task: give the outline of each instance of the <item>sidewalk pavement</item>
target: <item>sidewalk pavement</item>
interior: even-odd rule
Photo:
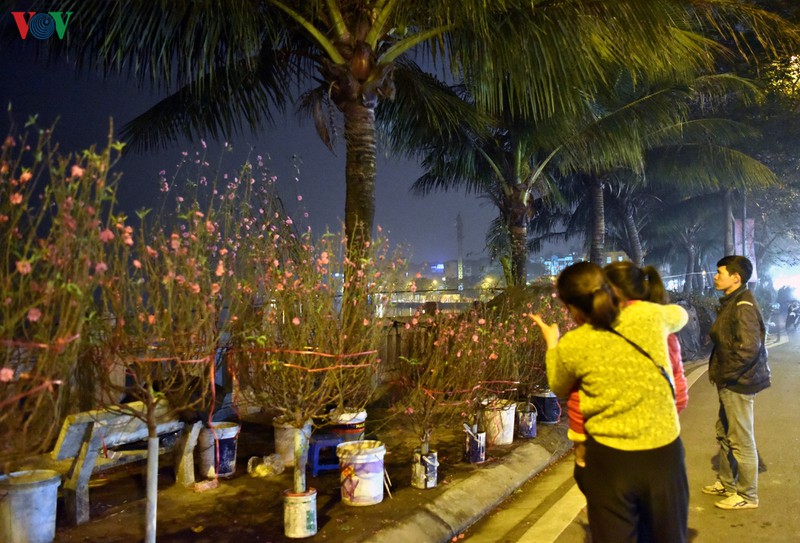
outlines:
[[[559,437],[556,449],[552,451],[537,443],[535,439],[523,441],[499,461],[475,471],[468,477],[451,486],[443,493],[420,507],[396,525],[380,530],[364,541],[370,543],[415,541],[444,542],[456,536],[491,511],[527,481],[541,472],[568,452],[573,445],[566,438],[566,428],[555,426],[552,431]]]

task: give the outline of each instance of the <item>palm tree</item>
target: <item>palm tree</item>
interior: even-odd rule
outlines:
[[[677,189],[689,194],[729,187],[768,186],[777,183],[776,175],[758,161],[728,146],[733,142],[754,136],[754,131],[745,125],[725,119],[698,117],[692,106],[700,101],[706,102],[720,95],[728,101],[733,93],[755,91],[747,81],[727,75],[700,76],[686,86],[670,82],[641,90],[628,78],[620,78],[616,96],[612,94],[591,103],[599,118],[567,145],[559,156],[559,169],[576,172],[561,179],[560,187],[567,204],[539,216],[533,229],[540,234],[553,223],[559,221],[567,225],[565,236],[583,235],[589,247],[589,259],[602,265],[607,230],[620,232],[625,240],[631,258],[641,263],[644,257],[637,234],[637,222],[633,199]]]
[[[503,263],[508,287],[526,284],[527,238],[527,227],[533,209],[530,201],[537,187],[545,187],[547,175],[540,175],[539,166],[546,158],[546,150],[536,138],[537,133],[530,128],[530,123],[516,119],[506,111],[500,120],[487,119],[478,132],[464,130],[456,137],[438,138],[436,145],[421,144],[423,174],[413,183],[412,190],[421,196],[435,191],[464,190],[489,200],[498,209],[497,225],[491,229],[504,240],[494,245],[508,247],[508,251],[492,252]],[[450,90],[461,99],[462,108],[472,111],[471,115],[481,115],[472,98],[459,85]],[[414,142],[425,141],[415,136],[408,139]]]
[[[410,121],[403,129],[414,135],[406,138],[420,146],[424,173],[412,186],[418,194],[459,189],[485,197],[497,207],[499,215],[492,228],[493,250],[493,255],[507,266],[508,286],[525,285],[528,248],[528,224],[539,209],[533,205],[538,195],[559,199],[552,178],[559,175],[563,189],[571,193],[568,201],[590,196],[593,203],[584,217],[593,219],[593,227],[589,232],[591,261],[602,262],[605,241],[604,190],[610,188],[609,174],[618,180],[612,186],[621,187],[620,176],[624,170],[645,180],[643,169],[649,148],[656,145],[679,144],[684,148],[693,143],[691,137],[709,139],[712,120],[690,124],[691,104],[700,97],[706,100],[737,90],[753,91],[746,81],[730,76],[696,76],[688,85],[671,82],[649,85],[636,84],[631,73],[623,72],[617,77],[615,86],[586,102],[586,109],[570,118],[534,123],[515,116],[512,110],[505,110],[479,132],[463,131],[438,138],[437,145],[430,145],[421,133],[434,132],[429,126],[412,126]],[[449,91],[462,100],[461,112],[477,106],[463,86],[454,86]],[[636,235],[634,211],[629,205],[627,227],[631,237]],[[734,128],[716,125],[716,140],[723,141]],[[687,183],[709,173],[693,172],[691,178],[677,178]],[[696,169],[707,167],[708,161],[694,159]],[[564,187],[563,182],[578,183],[573,188]],[[402,111],[395,111],[393,115],[402,119]],[[538,220],[549,221],[544,213]],[[642,259],[640,247],[635,258]],[[745,170],[752,176],[753,166]]]
[[[343,118],[346,159],[345,231],[355,250],[373,230],[376,168],[376,105],[396,97],[447,132],[463,119],[451,117],[413,78],[419,74],[415,61],[446,67],[472,83],[475,100],[483,110],[496,111],[509,106],[527,118],[540,119],[575,110],[585,92],[592,92],[602,85],[608,66],[625,67],[642,74],[678,75],[710,64],[717,46],[692,30],[701,22],[728,36],[739,33],[724,17],[746,15],[766,46],[773,46],[771,29],[781,25],[777,17],[721,0],[614,0],[592,2],[531,0],[451,0],[432,3],[420,0],[200,0],[189,2],[138,0],[122,3],[102,0],[42,1],[36,5],[37,11],[71,11],[92,16],[73,17],[64,40],[53,40],[48,46],[74,56],[76,65],[129,75],[140,84],[166,91],[169,95],[125,127],[125,136],[133,145],[145,149],[166,144],[179,136],[218,135],[229,137],[246,128],[256,130],[270,123],[292,102],[311,114],[323,142],[332,147],[335,139],[330,114],[338,110]],[[400,90],[415,89],[420,94],[397,96]]]
[[[723,225],[718,220],[724,206],[721,198],[704,195],[697,197],[674,201],[668,204],[669,213],[660,213],[660,220],[650,222],[642,231],[642,236],[649,240],[650,251],[648,256],[653,262],[677,264],[684,263],[684,283],[683,292],[687,294],[701,288],[702,262],[713,252],[719,253],[719,243]]]

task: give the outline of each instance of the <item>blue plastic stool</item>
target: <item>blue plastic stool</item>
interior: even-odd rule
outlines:
[[[319,471],[328,470],[339,470],[339,465],[338,458],[335,453],[336,446],[343,441],[341,437],[332,433],[312,434],[309,441],[309,452],[308,459],[311,466],[312,476],[316,477]],[[327,463],[325,457],[321,457],[321,451],[333,448],[335,463]]]

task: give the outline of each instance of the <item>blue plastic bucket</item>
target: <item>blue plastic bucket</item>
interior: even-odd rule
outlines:
[[[469,463],[481,463],[485,461],[486,445],[486,432],[466,433],[465,450],[465,460]]]
[[[532,399],[534,405],[538,413],[538,422],[544,424],[555,424],[559,422],[562,411],[558,398],[550,391],[535,394]]]

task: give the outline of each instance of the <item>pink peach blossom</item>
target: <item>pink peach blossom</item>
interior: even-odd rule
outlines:
[[[13,205],[17,205],[23,202],[23,197],[21,193],[12,193],[9,198],[11,204]]]
[[[99,235],[100,240],[105,243],[111,241],[115,238],[114,234],[110,229],[106,228],[106,229],[100,232]]]
[[[39,320],[42,315],[42,312],[37,308],[31,308],[27,313],[27,319],[32,322],[35,322]]]
[[[83,176],[85,171],[84,169],[77,165],[73,165],[71,169],[71,177],[74,178]]]
[[[26,275],[32,272],[32,267],[30,261],[26,260],[20,260],[15,263],[16,271],[22,275]]]

